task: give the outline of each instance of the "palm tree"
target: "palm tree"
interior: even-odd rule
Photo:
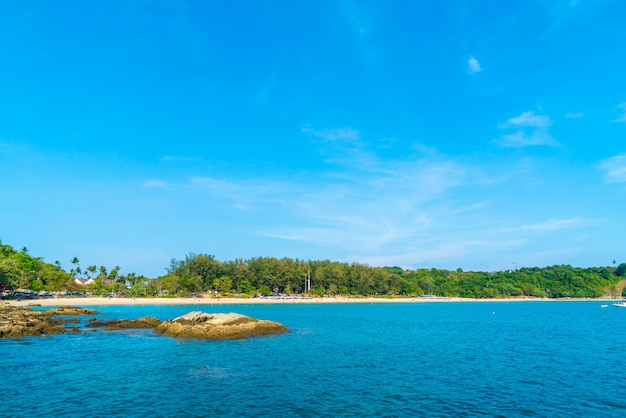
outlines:
[[[71,262],[74,266],[74,267],[71,271],[71,272],[74,277],[78,274],[80,274],[80,267],[78,266],[79,262],[79,260],[77,257],[73,257],[71,261]]]
[[[99,269],[100,273],[98,277],[102,277],[100,278],[105,279],[107,278],[107,270],[105,266],[100,266]]]
[[[87,271],[88,270],[90,274],[90,279],[94,275],[97,269],[98,268],[94,265],[91,265],[87,267]]]
[[[120,267],[116,265],[109,273],[108,277],[110,281],[111,280],[116,281],[118,277],[119,270],[121,269]]]

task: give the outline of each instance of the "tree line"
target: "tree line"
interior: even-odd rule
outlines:
[[[212,255],[191,253],[182,260],[172,259],[165,275],[158,278],[152,282],[158,291],[179,294],[202,292],[213,292],[221,294],[299,294],[310,293],[317,296],[330,295],[360,295],[419,296],[428,295],[450,297],[481,298],[531,297],[564,298],[592,298],[606,295],[621,296],[624,284],[622,280],[626,272],[626,262],[614,267],[575,268],[569,265],[528,268],[496,272],[481,272],[423,268],[414,270],[395,267],[372,267],[364,264],[322,260],[309,261],[287,258],[262,257],[221,262]]]
[[[83,270],[77,257],[70,260],[72,267],[67,273],[58,261],[51,264],[29,254],[27,249],[16,250],[0,242],[0,288],[22,288],[40,291],[84,290],[97,294],[112,293],[137,296],[185,296],[206,292],[220,295],[245,296],[280,294],[324,296],[341,295],[366,296],[419,296],[428,295],[450,297],[480,298],[535,297],[545,298],[591,298],[603,296],[622,296],[624,291],[626,262],[616,266],[581,268],[566,265],[526,268],[495,272],[484,272],[422,268],[414,270],[395,267],[373,267],[359,263],[349,263],[327,260],[304,260],[285,258],[261,257],[220,261],[212,255],[190,253],[180,260],[172,259],[164,275],[156,278],[149,278],[132,273],[121,274],[119,265],[108,270],[103,266],[89,265]],[[82,274],[93,279],[89,286],[80,286],[74,279]]]
[[[113,292],[121,294],[132,294],[139,291],[142,286],[137,286],[138,282],[144,284],[148,279],[142,276],[138,276],[134,273],[126,274],[120,274],[121,267],[115,266],[109,270],[104,266],[90,265],[82,269],[78,257],[73,257],[69,262],[73,265],[68,272],[63,269],[60,262],[48,263],[44,261],[42,257],[35,257],[30,255],[26,246],[18,251],[9,245],[2,244],[0,240],[0,290],[22,288],[38,292],[43,291],[55,292],[72,291],[87,291],[94,294],[104,294]],[[77,278],[92,279],[90,285],[82,286],[75,279]]]

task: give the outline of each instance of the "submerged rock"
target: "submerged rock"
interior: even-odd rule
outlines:
[[[277,322],[265,320],[260,320],[236,313],[220,314],[211,314],[198,311],[194,311],[181,316],[172,320],[165,321],[156,327],[153,332],[170,336],[216,340],[239,339],[253,336],[270,335],[284,333],[289,331],[285,326]]]
[[[44,311],[52,315],[65,316],[82,316],[87,315],[102,314],[100,312],[90,309],[80,307],[68,306],[58,306],[57,308],[51,309]]]
[[[168,321],[163,322],[154,317],[144,317],[130,320],[126,319],[104,321],[93,318],[88,320],[87,328],[101,328],[108,331],[113,330],[144,328],[154,328],[155,333],[178,337],[183,337],[218,340],[247,338],[253,336],[269,335],[290,332],[281,323],[265,320],[260,320],[235,313],[223,314],[212,314],[195,311]],[[0,338],[21,338],[19,337],[82,332],[80,326],[64,326],[64,324],[79,324],[80,320],[72,316],[100,314],[100,312],[83,308],[62,306],[47,310],[36,310],[22,307],[0,306]]]
[[[74,315],[81,315],[73,310],[66,311],[60,308],[49,310],[34,310],[27,308],[5,306],[7,307],[0,307],[0,338],[18,338],[26,336],[31,336],[57,334],[61,334],[66,332],[66,327],[61,324],[77,322],[73,318],[60,318],[57,316]]]
[[[143,317],[133,320],[128,320],[124,319],[120,320],[116,320],[102,321],[93,319],[88,322],[87,327],[91,328],[101,327],[105,330],[137,329],[144,328],[154,328],[159,325],[162,321],[154,317],[146,316],[148,317]]]

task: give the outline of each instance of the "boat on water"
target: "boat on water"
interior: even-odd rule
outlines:
[[[614,307],[625,308],[626,308],[626,301],[619,301],[621,302],[617,302],[612,304]]]

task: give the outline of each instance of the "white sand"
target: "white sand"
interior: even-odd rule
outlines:
[[[26,300],[9,300],[4,302],[12,306],[26,306],[30,305],[53,306],[65,305],[70,306],[104,306],[127,305],[208,305],[243,304],[316,304],[349,303],[376,303],[399,302],[428,302],[450,300],[449,298],[434,299],[406,298],[350,298],[346,297],[302,298],[233,298],[225,297],[219,298],[207,297],[185,298],[121,298],[99,297],[73,297],[67,298],[32,299]]]
[[[353,297],[294,298],[290,299],[272,298],[230,298],[226,297],[220,298],[205,297],[187,298],[120,298],[98,297],[74,297],[70,298],[59,298],[24,300],[12,300],[2,302],[12,306],[26,306],[30,305],[51,306],[85,306],[144,305],[208,305],[249,304],[323,304],[346,303],[427,303],[450,302],[517,302],[540,301],[558,301],[591,300],[589,299],[549,299],[527,298],[495,299],[443,298],[393,298]],[[590,299],[597,302],[611,300],[607,299]]]

